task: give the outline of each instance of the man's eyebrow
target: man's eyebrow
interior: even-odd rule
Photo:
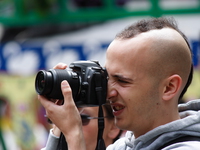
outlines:
[[[119,75],[115,74],[117,75],[112,75],[112,77],[124,80],[129,81],[134,81],[130,78],[128,78],[122,75]]]

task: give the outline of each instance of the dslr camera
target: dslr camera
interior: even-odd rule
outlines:
[[[41,70],[37,73],[35,81],[35,88],[37,93],[46,97],[49,99],[56,99],[63,100],[64,98],[62,94],[61,87],[61,83],[63,80],[67,80],[72,90],[72,95],[76,105],[79,106],[85,105],[90,106],[95,106],[106,103],[107,83],[107,73],[105,69],[101,67],[99,63],[96,61],[76,61],[72,63],[71,63],[69,67],[69,68],[63,70],[59,69],[51,69],[47,71],[43,70]]]

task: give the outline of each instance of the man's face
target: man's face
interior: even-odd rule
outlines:
[[[157,105],[159,104],[159,85],[154,81],[155,77],[148,75],[147,67],[150,67],[149,60],[150,56],[148,50],[150,41],[142,40],[142,36],[130,39],[122,40],[114,40],[110,45],[107,51],[107,56],[105,65],[108,72],[109,79],[108,82],[108,93],[107,97],[110,101],[114,112],[115,120],[117,126],[122,129],[129,130],[133,131],[136,136],[147,131],[151,130],[154,126]]]

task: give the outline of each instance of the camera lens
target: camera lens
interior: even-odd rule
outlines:
[[[38,94],[43,95],[45,95],[51,92],[52,86],[52,79],[53,81],[52,77],[53,78],[51,73],[46,71],[39,71],[36,77],[36,83],[35,81],[36,92],[37,90]]]
[[[43,95],[49,98],[58,99],[63,99],[63,97],[61,89],[61,83],[63,80],[67,80],[70,85],[72,92],[73,98],[75,98],[78,94],[80,90],[80,81],[79,77],[77,73],[70,70],[63,70],[55,69],[51,69],[48,71],[42,71],[44,70],[39,71],[37,75],[36,74],[35,87],[38,94]]]
[[[44,89],[45,85],[44,74],[42,73],[43,74],[39,74],[38,79],[38,90],[41,91]]]

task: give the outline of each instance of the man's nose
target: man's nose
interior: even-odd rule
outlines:
[[[116,88],[114,84],[111,84],[108,80],[108,85],[107,96],[107,100],[111,100],[115,97],[117,96],[117,92]]]

